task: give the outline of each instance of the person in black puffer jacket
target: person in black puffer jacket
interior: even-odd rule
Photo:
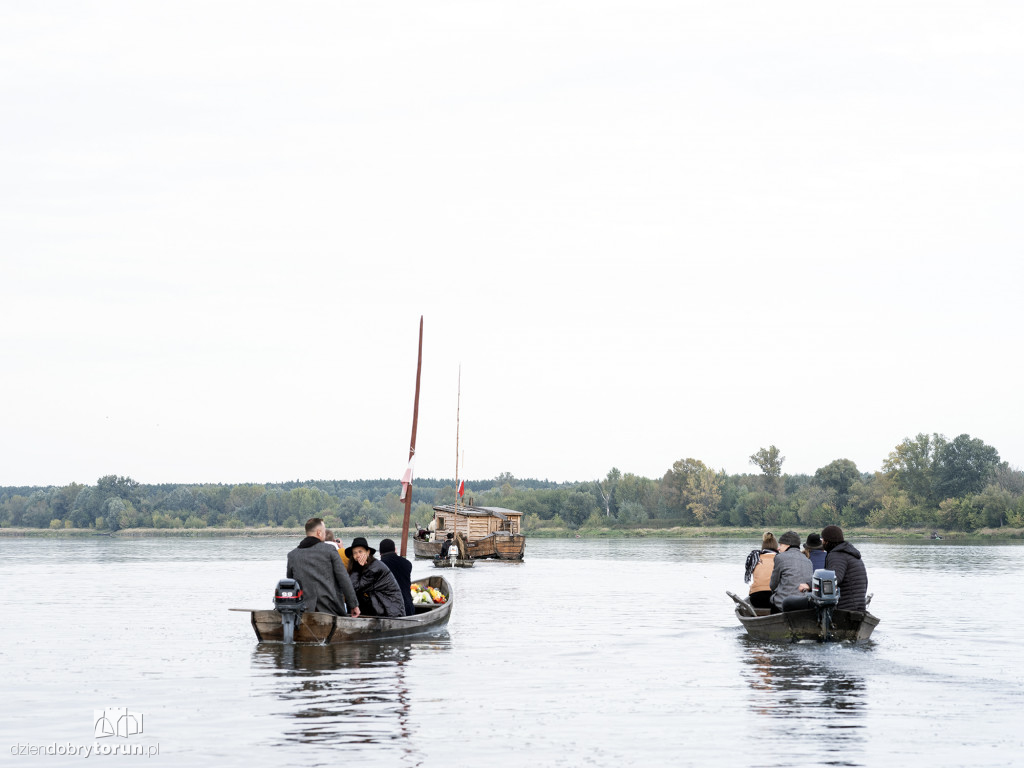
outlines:
[[[345,552],[352,562],[351,579],[362,617],[402,617],[406,615],[404,600],[397,582],[389,568],[382,562],[374,557],[376,550],[372,548],[364,537],[356,537]]]
[[[834,571],[840,591],[840,597],[837,607],[843,610],[866,611],[866,594],[868,586],[868,578],[861,554],[854,546],[845,541],[842,529],[833,524],[822,529],[821,536],[826,554],[825,568]]]

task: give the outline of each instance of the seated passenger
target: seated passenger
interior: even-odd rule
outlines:
[[[771,613],[782,613],[785,598],[795,595],[800,595],[800,584],[811,582],[812,570],[811,561],[799,551],[800,543],[800,536],[795,531],[788,531],[779,538],[779,552],[774,559],[774,566],[770,577],[771,597]]]
[[[383,538],[379,545],[380,559],[391,571],[399,587],[404,599],[405,615],[410,616],[416,615],[412,599],[411,588],[411,577],[412,565],[409,560],[397,553],[394,541],[389,538]]]
[[[352,562],[351,578],[362,616],[395,617],[404,617],[406,613],[405,603],[399,586],[392,572],[384,563],[374,558],[376,550],[371,548],[364,537],[356,537],[350,547],[346,548],[345,553]]]
[[[821,531],[821,539],[826,552],[825,569],[834,571],[839,592],[838,609],[850,611],[866,611],[866,593],[868,586],[868,578],[861,554],[852,544],[846,542],[841,528],[830,524]],[[800,585],[800,592],[810,592],[812,587],[809,581]]]
[[[449,557],[450,549],[454,543],[454,533],[448,533],[446,539],[442,545],[440,555],[440,559],[445,559]]]
[[[778,551],[778,544],[772,532],[763,533],[761,549],[752,550],[746,559],[744,582],[750,583],[749,600],[754,608],[771,609],[771,590],[770,583],[775,557]]]
[[[333,544],[325,543],[326,530],[322,518],[310,518],[305,525],[306,537],[287,556],[287,577],[296,579],[302,588],[306,610],[359,617],[360,611],[352,583],[344,567],[338,551]]]
[[[824,569],[826,556],[820,535],[816,533],[808,534],[804,548],[804,554],[809,557],[812,565],[812,570]]]
[[[347,573],[350,568],[350,560],[345,556],[342,541],[337,540],[332,530],[326,529],[325,542],[332,544],[336,547],[342,560],[342,561]]]

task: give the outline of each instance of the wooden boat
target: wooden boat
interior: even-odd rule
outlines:
[[[521,532],[521,512],[498,507],[440,505],[434,507],[433,532],[434,541],[414,540],[414,553],[417,558],[433,558],[440,554],[442,544],[448,533],[460,533],[466,537],[465,559],[482,559],[487,558],[517,561],[524,559],[525,537]]]
[[[412,582],[425,586],[431,586],[439,590],[448,600],[442,604],[415,605],[416,615],[403,617],[379,617],[355,618],[318,612],[303,612],[294,633],[294,641],[298,643],[335,644],[400,637],[438,630],[447,625],[454,602],[453,592],[448,582],[442,576],[430,576]],[[234,608],[229,610],[247,612],[251,614],[251,623],[259,642],[282,642],[284,633],[281,616],[277,610],[249,609]]]
[[[869,612],[850,611],[831,608],[828,622],[823,622],[816,608],[772,614],[767,609],[755,609],[747,599],[742,599],[731,592],[726,592],[736,603],[735,610],[736,616],[750,637],[760,640],[780,642],[794,642],[803,640],[860,642],[868,639],[880,619]]]
[[[457,558],[455,559],[438,557],[433,560],[433,566],[439,568],[457,567],[458,568],[470,568],[474,566],[476,561],[468,558]]]

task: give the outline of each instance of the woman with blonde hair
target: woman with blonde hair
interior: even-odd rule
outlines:
[[[761,548],[752,550],[746,559],[744,583],[750,583],[749,600],[753,608],[771,609],[771,593],[770,583],[775,557],[778,552],[778,543],[773,533],[769,531],[763,534]]]

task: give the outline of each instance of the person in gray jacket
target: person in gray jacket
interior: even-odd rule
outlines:
[[[361,614],[351,580],[342,562],[341,556],[334,544],[325,542],[326,530],[323,520],[319,518],[311,518],[306,522],[305,529],[307,535],[287,557],[287,577],[298,580],[303,593],[305,610],[357,617]]]
[[[811,581],[813,572],[811,562],[800,550],[800,537],[796,532],[788,531],[779,538],[779,554],[775,557],[774,566],[770,580],[772,613],[777,613],[783,611],[783,602],[787,596],[800,595],[800,585]]]

